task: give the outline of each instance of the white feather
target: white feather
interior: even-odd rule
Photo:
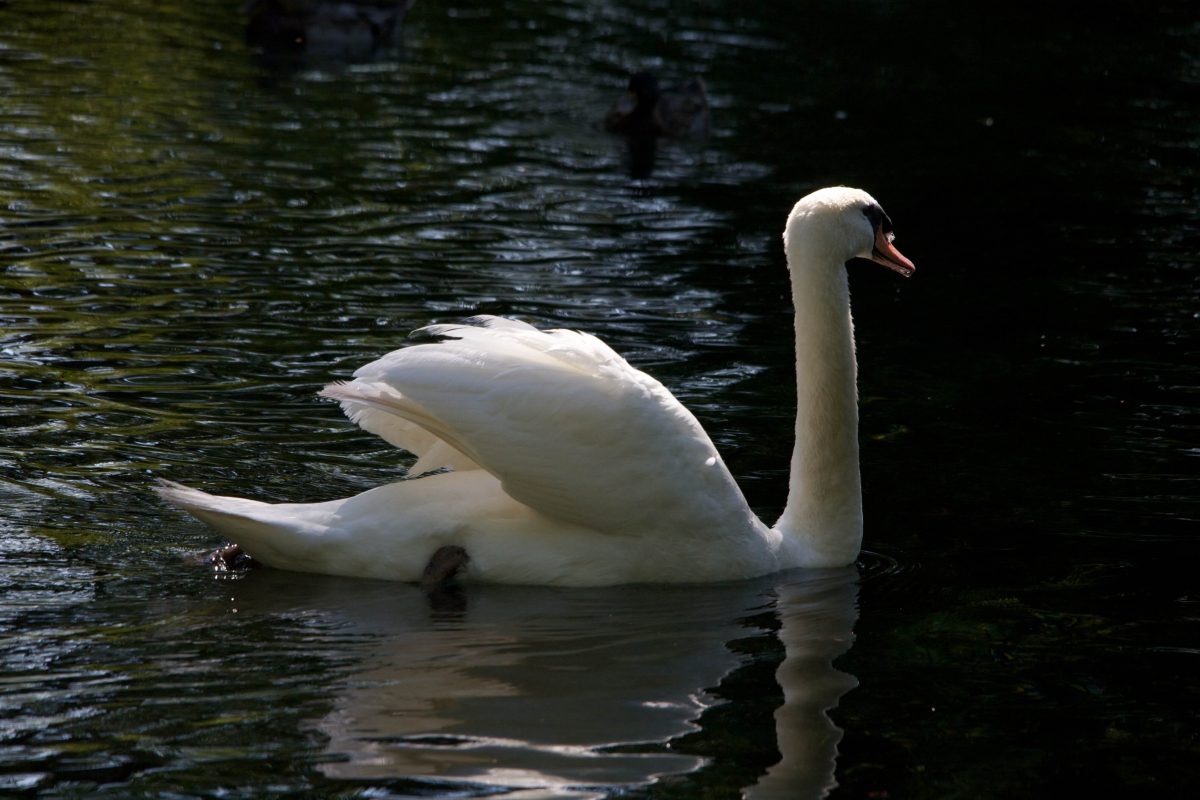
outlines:
[[[160,494],[229,536],[260,561],[287,569],[415,581],[433,551],[449,543],[466,548],[471,562],[466,577],[499,582],[592,585],[639,581],[705,581],[747,577],[793,566],[835,566],[852,562],[861,541],[853,345],[843,264],[849,257],[870,254],[876,232],[862,212],[875,201],[858,190],[830,189],[805,197],[792,211],[785,236],[797,311],[798,414],[789,506],[774,529],[756,519],[706,432],[661,383],[633,367],[595,336],[568,330],[541,330],[520,321],[480,316],[461,324],[429,326],[414,333],[417,342],[359,368],[350,382],[329,384],[321,395],[337,400],[353,422],[419,457],[410,476],[447,466],[454,471],[393,483],[344,500],[312,504],[271,504],[214,496],[175,484],[163,484]]]

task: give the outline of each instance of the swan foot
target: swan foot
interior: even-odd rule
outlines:
[[[470,559],[465,549],[459,546],[448,545],[441,547],[433,553],[423,572],[420,581],[421,588],[427,592],[450,585],[459,571],[468,563]]]
[[[443,546],[434,552],[424,570],[419,584],[434,612],[458,614],[466,610],[466,598],[461,587],[454,583],[454,578],[470,559],[464,548],[457,546]]]
[[[214,572],[223,574],[228,573],[242,573],[262,566],[261,562],[256,560],[243,550],[239,544],[231,543],[214,551],[207,556],[204,562],[211,566]]]

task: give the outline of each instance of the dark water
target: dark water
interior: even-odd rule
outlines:
[[[1190,796],[1200,776],[1200,607],[1196,533],[1197,253],[1200,249],[1200,29],[1188,4],[1063,4],[1051,12],[942,3],[721,2],[418,2],[396,47],[361,61],[259,58],[243,41],[242,2],[20,2],[0,3],[0,795],[84,796],[820,797]],[[865,187],[884,203],[919,274],[909,282],[862,264],[851,267],[860,358],[867,549],[856,570],[778,576],[730,586],[572,591],[470,586],[453,606],[433,608],[413,586],[266,572],[221,581],[187,559],[218,542],[146,492],[154,476],[263,499],[326,500],[395,479],[406,457],[356,429],[313,393],[431,320],[494,312],[593,332],[664,381],[706,423],[757,510],[772,518],[784,503],[791,423],[790,320],[779,232],[792,201],[815,186],[841,182]],[[661,143],[651,176],[632,180],[628,151],[597,124],[631,69],[646,65],[670,77],[703,74],[714,100],[714,132],[705,142]]]

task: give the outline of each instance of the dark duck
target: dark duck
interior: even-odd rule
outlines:
[[[415,0],[345,0],[338,2],[327,0],[249,0],[244,7],[248,13],[247,39],[252,45],[272,54],[306,55],[334,59],[356,60],[369,58],[393,44],[402,21]]]
[[[639,71],[630,77],[627,95],[612,106],[605,119],[606,130],[631,136],[685,138],[708,134],[710,120],[709,103],[704,81],[696,76],[681,85],[663,88],[653,74],[647,71]]]

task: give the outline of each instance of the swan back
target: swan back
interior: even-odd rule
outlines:
[[[443,443],[447,450],[497,477],[508,496],[546,516],[611,534],[650,536],[685,532],[699,541],[754,532],[757,522],[711,441],[698,422],[662,384],[632,366],[596,337],[570,330],[540,330],[521,322],[480,316],[463,325],[434,325],[419,332],[417,344],[391,353],[357,371],[352,382],[328,386],[322,395],[338,400],[353,421],[405,447]],[[398,434],[413,425],[422,437]],[[422,455],[421,468],[439,467]]]

